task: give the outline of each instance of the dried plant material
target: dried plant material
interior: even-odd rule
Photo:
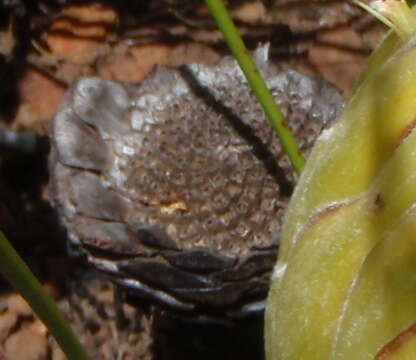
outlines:
[[[35,360],[44,359],[47,357],[47,338],[44,331],[39,331],[40,328],[37,322],[31,324],[26,326],[19,331],[11,335],[4,344],[5,358],[8,359]],[[26,350],[30,348],[30,351]]]
[[[361,72],[366,62],[365,58],[358,54],[349,51],[337,49],[331,46],[317,44],[312,46],[309,50],[308,57],[310,64],[328,81],[334,84],[338,84],[340,89],[346,97],[350,97],[358,76]]]
[[[137,308],[121,302],[115,298],[116,288],[110,281],[89,272],[80,272],[76,275],[72,274],[65,280],[68,287],[68,293],[57,301],[60,308],[66,316],[81,342],[86,346],[89,353],[94,359],[111,360],[119,358],[128,359],[150,360],[152,355],[151,347],[152,343],[151,324],[150,315],[144,314]],[[0,317],[0,358],[9,360],[20,359],[37,359],[65,360],[65,356],[42,322],[38,319],[24,300],[16,293],[4,294],[0,299],[2,306]],[[48,288],[54,288],[47,284]]]
[[[91,39],[81,38],[53,33],[47,35],[47,43],[53,54],[62,59],[69,61],[70,63],[82,65],[91,63],[100,53],[103,43],[100,41]]]
[[[53,123],[51,134],[53,149],[50,161],[52,182],[51,189],[55,204],[75,246],[80,246],[91,264],[111,275],[113,279],[136,294],[179,310],[216,314],[258,311],[262,308],[277,245],[281,216],[291,190],[293,175],[279,143],[259,106],[251,97],[240,69],[232,58],[225,58],[217,66],[192,65],[182,70],[160,67],[139,86],[135,87],[94,78],[82,79],[72,88]],[[255,57],[274,95],[281,102],[305,154],[318,133],[339,111],[342,101],[335,89],[323,82],[303,76],[293,71],[282,71],[268,62],[268,52],[265,46],[257,51]],[[166,204],[186,204],[186,212],[181,205],[176,211],[166,211]]]
[[[73,5],[67,7],[63,9],[62,13],[61,13],[63,17],[70,18],[77,21],[81,23],[88,24],[97,23],[102,24],[108,26],[114,26],[119,22],[117,13],[113,7],[107,6],[100,2],[95,2],[87,4]]]
[[[39,359],[45,359],[48,352],[48,331],[42,322],[35,317],[31,309],[24,299],[18,294],[2,295],[1,301],[4,307],[0,316],[0,346],[3,352],[1,359],[20,359],[24,360]]]
[[[119,359],[134,360],[150,360],[152,356],[152,342],[151,319],[150,315],[142,313],[140,309],[121,302],[115,296],[117,289],[110,281],[91,272],[85,272],[73,277],[68,281],[69,294],[59,302],[59,306],[69,319],[71,324],[89,353],[94,359],[107,360]],[[52,341],[53,360],[58,360],[60,356],[59,347]]]
[[[4,341],[9,335],[17,322],[17,315],[15,312],[9,311],[11,312],[4,312],[4,313],[0,315],[0,342],[3,343]]]
[[[273,5],[271,11],[267,12],[266,22],[271,23],[275,23],[286,24],[294,31],[303,33],[314,32],[320,29],[328,29],[341,24],[346,24],[360,14],[360,10],[353,4],[347,1],[308,1],[286,0],[279,0]]]
[[[39,123],[45,123],[51,119],[55,114],[65,91],[65,87],[50,77],[45,75],[34,69],[28,69],[19,83],[19,93],[21,97],[21,102],[15,124],[16,128],[24,128],[33,127],[35,123],[39,125]]]
[[[264,22],[266,16],[267,10],[263,2],[259,1],[249,1],[239,5],[239,6],[231,10],[231,14],[234,19],[238,21],[242,21],[247,23],[251,23],[258,24]]]
[[[21,295],[17,294],[12,294],[7,298],[8,302],[7,307],[17,314],[19,316],[27,316],[25,317],[32,315],[32,311],[30,307],[27,302],[23,299]]]
[[[137,57],[133,56],[134,47],[131,48],[125,44],[119,44],[114,47],[109,55],[97,61],[97,75],[107,79],[133,83],[138,83],[152,70],[156,61],[166,62],[166,57],[169,47],[163,46],[166,51],[158,51],[158,45],[144,46],[144,48],[149,50],[148,53],[144,50],[144,55],[142,59],[137,59]]]
[[[64,9],[54,22],[46,36],[46,41],[53,54],[59,58],[70,62],[74,64],[83,65],[92,63],[103,50],[106,38],[110,33],[111,27],[114,27],[118,22],[118,16],[114,9],[102,5],[97,3],[92,4],[73,6]]]
[[[409,36],[413,34],[416,29],[416,16],[406,0],[374,0],[369,3],[369,5],[361,1],[355,0],[354,2],[376,17],[382,22],[397,33],[403,40],[407,40]]]
[[[0,31],[0,54],[4,55],[8,59],[12,54],[16,41],[15,36],[13,32],[13,26],[11,22],[8,27],[4,30]]]
[[[179,200],[177,201],[172,203],[164,204],[162,205],[160,210],[162,214],[171,214],[177,211],[187,211],[188,208],[186,203],[183,201]]]

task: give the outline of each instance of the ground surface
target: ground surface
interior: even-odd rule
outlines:
[[[48,152],[47,127],[67,87],[79,76],[92,75],[138,83],[158,64],[174,66],[197,62],[213,63],[228,52],[205,7],[194,1],[171,1],[135,2],[116,1],[97,2],[80,5],[75,1],[3,1],[0,10],[0,132],[7,128],[17,131],[30,130],[36,132],[36,146],[28,153],[8,148],[0,134],[1,157],[0,172],[0,226],[43,282],[45,287],[59,303],[94,359],[167,359],[206,358],[228,359],[237,358],[261,358],[261,321],[250,319],[235,325],[212,325],[202,328],[180,321],[141,304],[133,306],[114,298],[114,285],[83,268],[79,261],[68,258],[65,248],[65,234],[48,203],[46,187],[47,181],[46,157]],[[280,0],[272,3],[249,1],[229,1],[233,14],[248,45],[253,48],[260,42],[271,41],[273,58],[284,66],[293,67],[303,72],[320,76],[333,83],[348,97],[354,82],[368,55],[381,38],[384,28],[346,1],[304,1]],[[47,330],[21,298],[1,282],[0,315],[0,359],[61,359],[65,358],[49,335]],[[177,345],[186,342],[187,346]]]

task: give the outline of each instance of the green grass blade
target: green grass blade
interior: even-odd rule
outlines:
[[[0,271],[3,275],[17,290],[26,300],[38,316],[45,324],[63,350],[69,360],[88,360],[90,358],[53,300],[43,289],[41,284],[36,278],[11,245],[2,232],[0,232]]]
[[[299,146],[293,134],[285,122],[284,117],[281,111],[267,87],[265,83],[242,40],[226,8],[221,0],[205,0],[218,26],[223,33],[226,41],[230,49],[240,66],[247,79],[248,83],[262,107],[282,144],[283,149],[289,157],[293,167],[297,173],[301,172],[304,166],[305,161],[300,152]]]

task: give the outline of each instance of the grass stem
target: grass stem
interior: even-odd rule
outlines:
[[[90,358],[81,344],[73,332],[67,321],[51,297],[45,292],[40,283],[33,274],[11,245],[3,233],[0,232],[0,271],[3,275],[16,289],[25,299],[49,330],[63,350],[69,360],[89,360]]]
[[[284,117],[279,107],[272,96],[242,40],[222,0],[206,0],[206,2],[232,53],[236,59],[247,79],[249,85],[257,98],[282,144],[283,149],[289,157],[293,167],[298,174],[302,171],[305,161],[300,151],[299,146],[293,134],[285,122]]]

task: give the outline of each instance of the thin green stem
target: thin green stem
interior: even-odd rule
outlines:
[[[271,94],[243,42],[226,8],[221,0],[205,0],[218,26],[223,33],[226,41],[230,49],[240,66],[247,79],[248,83],[262,107],[277,135],[282,145],[283,149],[289,157],[293,167],[298,174],[302,171],[305,161],[300,152],[299,146],[293,134],[285,122],[283,114]]]
[[[49,295],[43,290],[42,286],[5,237],[0,231],[0,271],[4,276],[17,290],[26,300],[35,312],[47,327],[63,350],[69,360],[88,360],[90,358],[83,347],[80,343],[55,303]]]

